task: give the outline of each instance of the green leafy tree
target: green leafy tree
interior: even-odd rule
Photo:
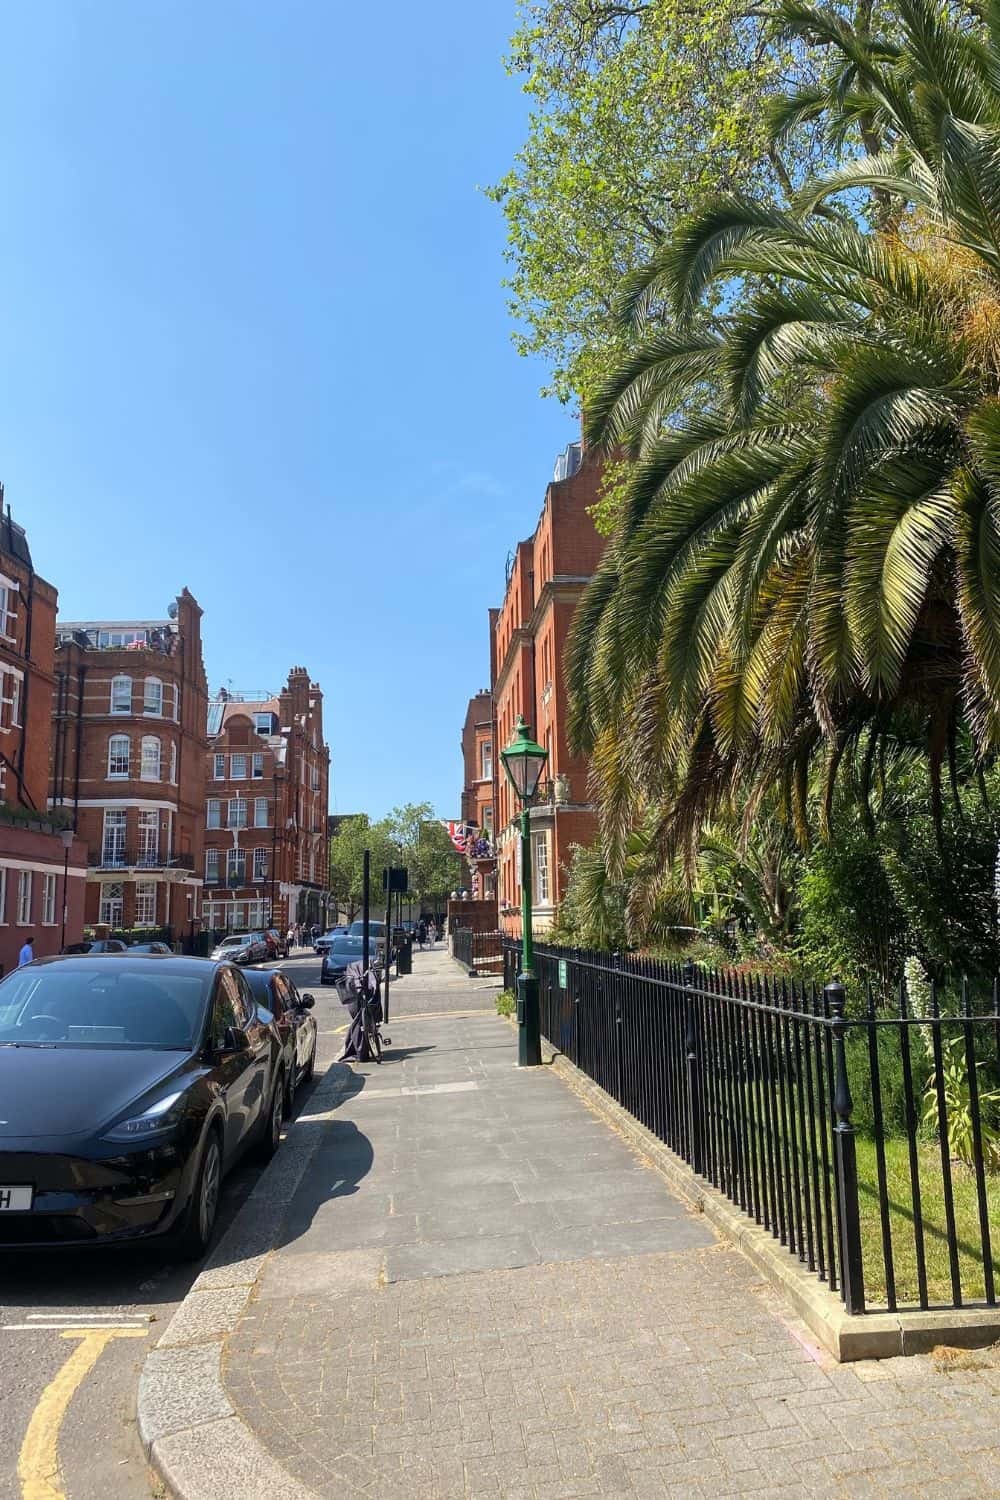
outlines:
[[[365,849],[371,850],[371,886],[373,903],[377,902],[381,887],[381,868],[391,857],[391,845],[385,824],[371,822],[366,814],[345,819],[330,840],[329,887],[339,909],[345,913],[349,922],[354,920],[361,908],[363,899],[363,858]]]
[[[873,121],[883,147],[802,188],[790,211],[747,197],[722,196],[681,225],[621,290],[618,309],[632,351],[592,403],[587,420],[592,441],[628,448],[636,467],[611,545],[576,613],[569,649],[573,743],[593,755],[606,846],[612,854],[650,806],[659,809],[651,846],[666,860],[682,848],[693,869],[702,825],[738,806],[745,822],[776,787],[802,839],[827,820],[837,778],[848,772],[868,782],[888,747],[904,740],[922,745],[930,768],[930,819],[939,832],[943,821],[942,771],[963,732],[982,758],[1000,749],[1000,86],[1000,27],[905,0],[899,44],[860,41],[833,10],[787,6],[785,19],[838,49],[848,82],[844,107]],[[858,193],[888,198],[890,230],[852,214]]]
[[[587,398],[603,377],[609,356],[623,346],[613,307],[613,291],[619,280],[667,240],[676,221],[722,191],[790,191],[809,160],[835,161],[838,144],[812,126],[818,109],[840,83],[832,69],[823,67],[825,39],[818,46],[769,31],[765,8],[735,0],[523,0],[507,63],[533,104],[528,135],[511,168],[490,191],[507,219],[510,304],[518,321],[517,344],[523,352],[542,356],[553,370],[552,388],[562,399]],[[797,111],[775,123],[768,107],[790,89],[799,97]],[[861,0],[857,24],[865,30],[876,6]]]
[[[441,822],[434,815],[433,808],[429,801],[395,808],[380,827],[384,829],[386,840],[392,851],[392,863],[407,867],[409,892],[411,900],[443,910],[448,894],[462,884],[462,862]]]

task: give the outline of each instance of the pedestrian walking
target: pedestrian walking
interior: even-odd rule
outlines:
[[[290,951],[295,944],[296,936],[294,927],[290,926],[287,931],[286,936],[286,948]]]
[[[301,946],[302,942],[302,928],[300,923],[296,921],[294,928],[294,938],[296,946]]]
[[[33,945],[34,939],[33,934],[28,934],[19,952],[18,967],[32,962],[34,958]]]
[[[423,951],[427,938],[427,927],[425,921],[421,918],[417,926],[417,939],[419,948]]]
[[[435,948],[437,937],[437,927],[433,917],[428,928],[428,936],[430,948],[433,950]]]

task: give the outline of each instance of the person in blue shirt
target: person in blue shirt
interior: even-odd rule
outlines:
[[[18,965],[19,967],[32,962],[34,958],[33,947],[34,938],[31,933],[26,938],[19,954]]]

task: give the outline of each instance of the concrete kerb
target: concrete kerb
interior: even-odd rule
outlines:
[[[157,1346],[147,1354],[138,1389],[137,1408],[139,1435],[148,1458],[170,1493],[182,1500],[219,1500],[220,1496],[237,1494],[244,1500],[316,1500],[316,1495],[286,1473],[237,1414],[223,1385],[221,1365],[225,1339],[236,1327],[280,1233],[285,1213],[323,1137],[323,1120],[298,1120],[190,1289]],[[337,1103],[356,1092],[353,1071],[341,1064],[332,1064],[310,1097],[310,1116],[328,1114]]]
[[[563,1055],[543,1040],[543,1060],[598,1113],[633,1144],[667,1180],[673,1190],[711,1223],[721,1236],[736,1246],[765,1278],[783,1294],[795,1312],[837,1360],[843,1362],[927,1353],[940,1344],[976,1349],[1000,1341],[1000,1309],[939,1310],[849,1315],[836,1294],[827,1289],[762,1227],[748,1220],[736,1206],[694,1173],[688,1165]]]

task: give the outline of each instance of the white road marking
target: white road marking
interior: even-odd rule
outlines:
[[[121,1320],[114,1323],[100,1322],[84,1317],[57,1322],[43,1323],[37,1322],[8,1324],[0,1325],[0,1331],[30,1331],[34,1332],[49,1331],[83,1331],[88,1330],[108,1332],[124,1329],[145,1332],[149,1324],[144,1322]]]
[[[86,1317],[88,1321],[105,1320],[118,1322],[139,1320],[150,1321],[151,1315],[144,1313],[98,1313],[85,1310],[80,1316]],[[27,1319],[41,1322],[53,1320],[66,1321],[67,1317],[71,1315],[68,1311],[63,1310],[59,1312],[47,1313],[31,1313],[24,1315]]]
[[[479,1082],[475,1080],[452,1082],[420,1086],[406,1086],[383,1088],[371,1086],[355,1093],[344,1093],[343,1098],[348,1099],[353,1104],[369,1100],[419,1095],[429,1095],[473,1091],[479,1088]],[[296,1117],[298,1121],[311,1123],[331,1120],[343,1117],[343,1109],[338,1109],[312,1114],[302,1114]]]

